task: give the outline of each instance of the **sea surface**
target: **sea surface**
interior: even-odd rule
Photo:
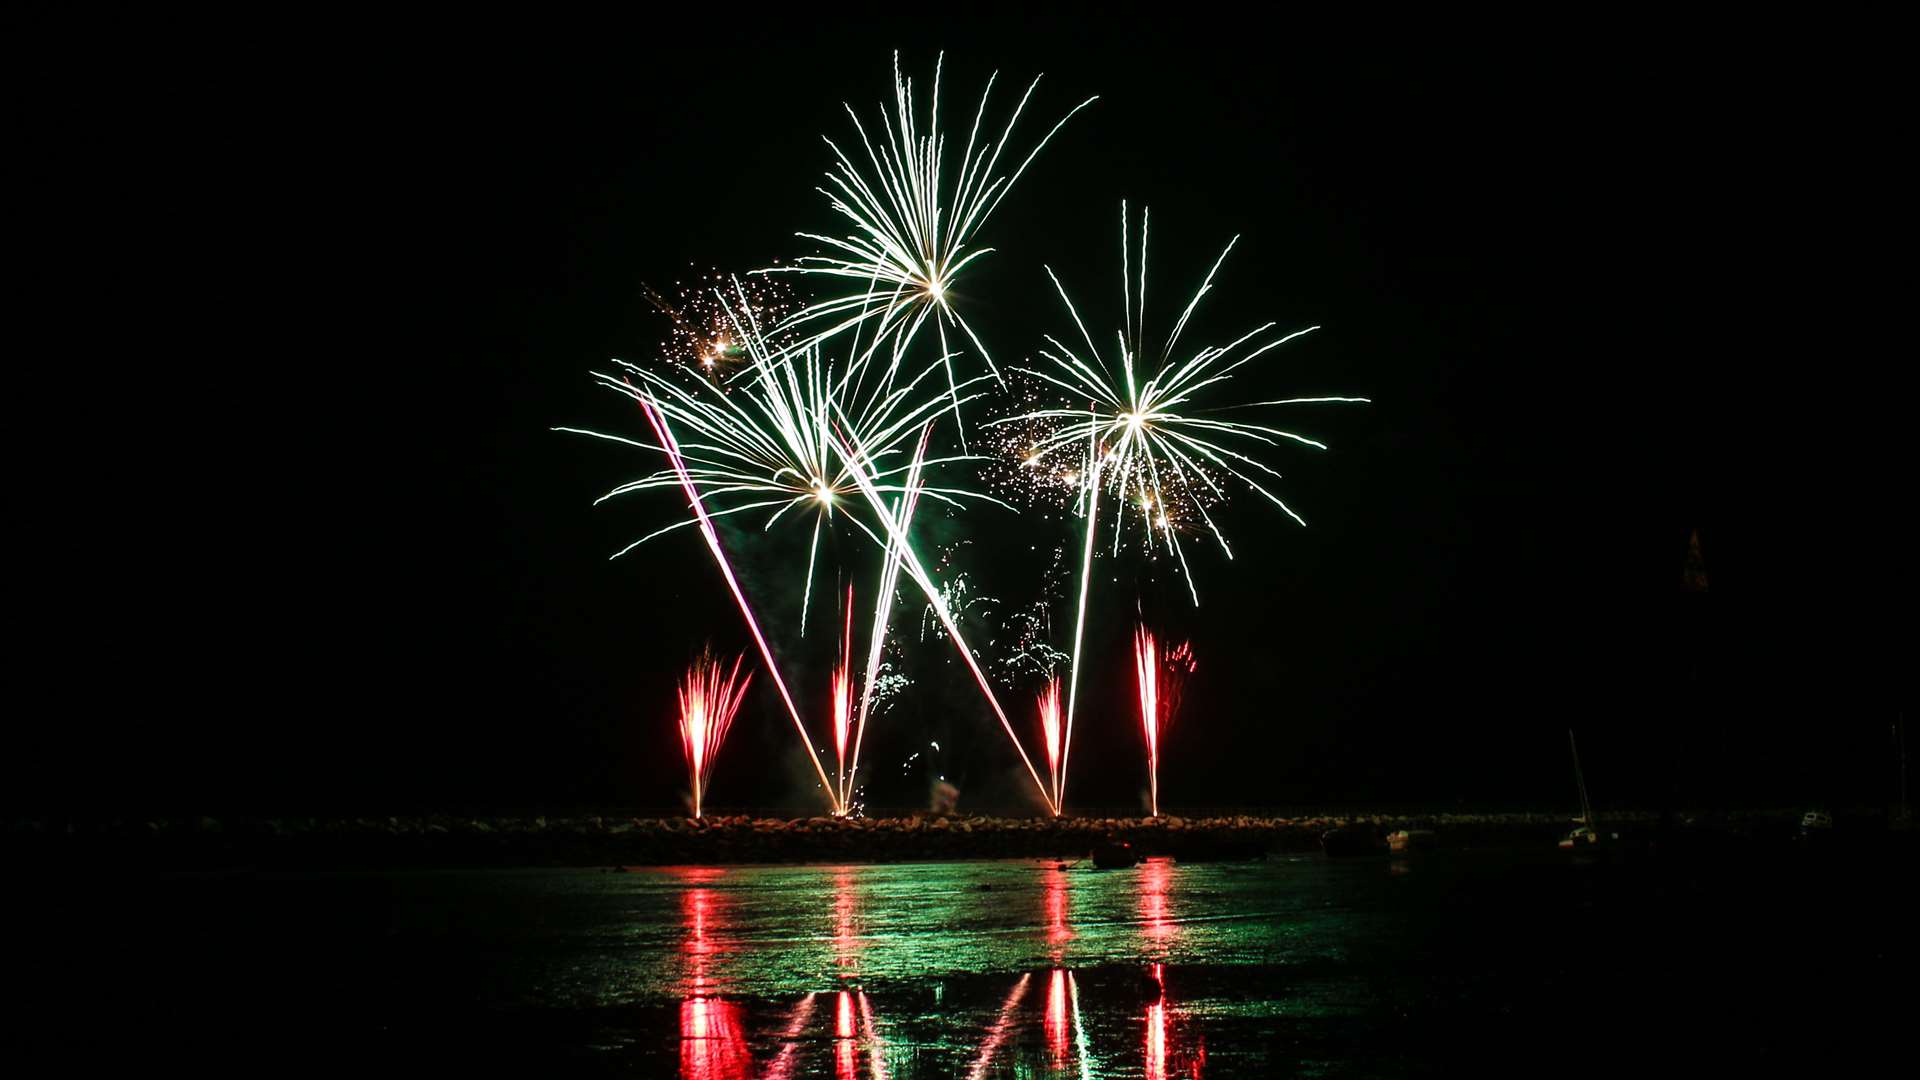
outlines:
[[[104,1054],[222,1074],[387,1073],[745,1077],[1091,1077],[1730,1074],[1851,1073],[1884,1056],[1911,1062],[1916,942],[1908,868],[1871,856],[1614,861],[1500,849],[1334,860],[1319,855],[1200,865],[1158,860],[1117,872],[1052,861],[301,874],[192,874],[121,880],[98,874],[40,891],[49,909],[14,922],[12,1046],[57,1043],[71,1064]]]

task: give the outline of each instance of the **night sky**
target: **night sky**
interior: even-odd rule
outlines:
[[[15,337],[27,379],[8,426],[15,509],[8,805],[53,810],[325,812],[674,806],[684,779],[671,726],[672,681],[698,646],[751,647],[705,551],[691,531],[606,557],[679,511],[668,495],[589,503],[656,463],[618,447],[549,431],[559,424],[638,434],[640,417],[587,377],[612,356],[644,361],[667,327],[641,290],[811,252],[794,231],[841,231],[815,186],[848,127],[841,101],[870,113],[890,90],[890,51],[921,81],[945,48],[944,105],[961,116],[997,67],[999,102],[1044,70],[1018,146],[1088,94],[1102,95],[1057,136],[979,237],[992,247],[961,300],[999,360],[1024,358],[1064,318],[1040,267],[1051,264],[1096,326],[1114,322],[1118,201],[1152,206],[1157,297],[1184,299],[1228,237],[1243,236],[1189,341],[1218,340],[1265,321],[1324,329],[1262,359],[1248,393],[1363,395],[1376,404],[1288,414],[1332,450],[1271,453],[1306,530],[1244,495],[1222,517],[1238,558],[1192,543],[1200,609],[1160,570],[1123,562],[1092,610],[1087,707],[1077,731],[1073,803],[1133,807],[1143,784],[1125,640],[1136,599],[1193,643],[1201,665],[1165,751],[1163,805],[1572,804],[1566,728],[1576,727],[1601,806],[1884,800],[1888,726],[1910,691],[1893,619],[1906,623],[1905,533],[1889,528],[1878,425],[1836,400],[1853,342],[1804,349],[1775,325],[1847,320],[1798,253],[1822,220],[1842,230],[1862,212],[1828,156],[1867,124],[1848,116],[1811,144],[1798,83],[1705,34],[1616,42],[1552,33],[1519,50],[1471,32],[1383,41],[1229,25],[1182,31],[1090,19],[758,24],[730,14],[719,29],[637,27],[542,41],[448,26],[347,43],[235,26],[103,70],[30,60],[24,241],[43,261],[17,291],[50,331]],[[871,736],[879,805],[918,805],[927,781],[898,762],[931,737],[971,810],[1020,806],[1011,750],[938,641],[916,646],[923,683]],[[793,733],[763,677],[723,754],[710,806],[807,808]],[[986,507],[940,523],[986,591],[1015,607],[1034,598],[1063,526]],[[828,622],[795,641],[792,680],[823,703]],[[791,579],[794,554],[773,543],[741,559],[748,586]],[[1701,530],[1710,591],[1681,590],[1691,530]],[[1802,373],[1777,407],[1757,390],[1788,362]],[[1812,443],[1845,444],[1842,467],[1814,463]],[[859,583],[873,569],[846,534]],[[1027,688],[1004,698],[1030,721]]]

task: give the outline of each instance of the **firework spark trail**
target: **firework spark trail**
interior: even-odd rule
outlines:
[[[1157,794],[1158,739],[1160,733],[1158,687],[1159,658],[1154,637],[1143,625],[1135,630],[1135,655],[1139,708],[1147,751],[1150,782],[1150,800],[1151,816],[1158,817]]]
[[[1054,802],[1056,806],[1061,805],[1063,770],[1062,740],[1063,732],[1059,678],[1051,679],[1037,699],[1045,751],[1047,756]]]
[[[1006,732],[1049,812],[1058,817],[1059,810],[1039,775],[986,677],[960,631],[939,589],[928,575],[907,539],[902,523],[889,511],[868,474],[867,458],[857,443],[849,445],[849,435],[843,430],[836,430],[835,437],[841,455],[859,488],[897,548],[899,557],[910,577],[919,585]]]
[[[1152,632],[1142,623],[1136,627],[1135,642],[1136,675],[1141,722],[1147,750],[1150,782],[1150,815],[1157,817],[1157,777],[1160,739],[1178,710],[1186,678],[1196,667],[1189,643],[1184,643],[1163,655]]]
[[[886,541],[872,630],[869,639],[869,652],[855,726],[853,756],[842,797],[843,804],[850,804],[852,788],[856,781],[864,729],[868,719],[887,633],[890,613],[894,604],[901,560],[898,555],[898,543],[890,532]],[[931,434],[932,424],[923,428],[907,471],[902,494],[896,505],[902,535],[909,529],[917,505],[925,454]]]
[[[738,679],[742,657],[737,657],[730,671],[723,673],[722,665],[709,654],[703,655],[693,663],[678,689],[679,716],[678,724],[683,750],[690,773],[694,818],[701,817],[704,797],[711,778],[711,766],[729,730],[751,680],[751,673],[744,679]]]
[[[831,253],[803,257],[793,266],[767,268],[760,273],[784,272],[857,280],[864,288],[809,305],[785,322],[787,328],[829,321],[828,329],[812,332],[808,340],[816,343],[875,319],[868,357],[892,338],[890,372],[930,318],[940,339],[956,424],[960,424],[959,397],[946,336],[949,327],[962,331],[980,353],[996,381],[1000,373],[976,333],[952,305],[954,283],[963,268],[994,249],[969,247],[975,235],[1052,136],[1076,113],[1098,97],[1090,97],[1065,114],[1010,174],[995,174],[999,161],[1040,78],[1029,85],[997,142],[978,139],[997,71],[984,89],[954,184],[949,188],[943,160],[945,141],[939,130],[939,86],[944,54],[937,60],[926,134],[921,133],[913,104],[912,81],[901,76],[898,52],[894,57],[894,103],[891,118],[882,107],[879,147],[851,105],[844,106],[859,136],[870,172],[830,138],[825,140],[837,160],[826,178],[832,189],[818,187],[834,211],[850,221],[855,233],[839,238],[810,233],[797,234],[826,246]]]
[[[745,620],[807,752],[807,757],[815,769],[822,787],[828,794],[831,808],[837,813],[841,811],[840,801],[813,747],[792,697],[780,673],[769,646],[729,563],[694,482],[681,456],[678,445],[651,395],[641,395],[636,390],[636,398],[681,484],[702,534]]]
[[[847,760],[848,737],[853,718],[851,673],[852,621],[854,597],[851,583],[847,589],[841,660],[832,672],[832,718],[837,767],[837,790],[840,806],[844,809],[848,804],[847,783],[848,779]]]
[[[1223,480],[1234,479],[1268,499],[1300,524],[1305,521],[1253,474],[1279,478],[1278,471],[1229,443],[1275,446],[1287,441],[1325,450],[1324,443],[1270,426],[1217,419],[1212,414],[1235,408],[1313,403],[1366,402],[1365,398],[1307,397],[1200,408],[1195,403],[1204,391],[1228,380],[1237,369],[1316,327],[1270,337],[1275,324],[1268,322],[1224,346],[1204,346],[1182,360],[1177,350],[1181,334],[1239,237],[1229,241],[1178,318],[1164,345],[1149,345],[1145,330],[1147,216],[1143,212],[1137,288],[1131,275],[1126,203],[1122,203],[1122,272],[1124,315],[1117,333],[1118,365],[1106,362],[1060,280],[1046,269],[1085,346],[1085,355],[1049,334],[1040,353],[1051,368],[1014,368],[1071,395],[1090,399],[1099,470],[1085,482],[1106,484],[1120,505],[1136,499],[1151,543],[1157,532],[1159,545],[1179,560],[1195,605],[1199,599],[1178,530],[1192,524],[1204,525],[1230,559],[1233,551],[1207,509],[1227,497]],[[1024,460],[1036,467],[1049,455],[1080,445],[1087,414],[1071,407],[1034,410],[992,421],[989,425],[1051,423],[1052,431],[1041,434]],[[1114,514],[1114,547],[1117,551],[1127,513]]]
[[[1065,727],[1065,738],[1062,755],[1060,790],[1057,795],[1063,801],[1077,694],[1077,682],[1083,645],[1084,625],[1091,578],[1091,566],[1097,519],[1100,465],[1097,417],[1090,417],[1086,492],[1087,496],[1086,529],[1080,593],[1077,604],[1072,651],[1069,670],[1069,683]]]
[[[905,441],[931,416],[946,408],[947,394],[920,388],[941,366],[937,360],[902,381],[890,378],[865,386],[866,363],[856,360],[839,369],[816,347],[786,348],[770,343],[762,331],[750,296],[737,281],[734,300],[718,299],[731,324],[735,350],[745,357],[741,371],[725,380],[698,378],[690,387],[666,375],[616,359],[624,374],[594,374],[599,383],[635,400],[649,399],[662,416],[690,434],[680,464],[710,498],[747,500],[714,509],[712,518],[767,509],[766,531],[791,511],[814,512],[803,592],[801,632],[804,636],[820,533],[853,488],[843,467],[834,467],[826,429],[835,417],[851,428],[878,463],[903,453]],[[663,469],[609,490],[595,504],[629,492],[681,486],[677,470]],[[924,487],[923,493],[954,506],[963,498],[994,499],[960,488]],[[664,447],[584,429],[565,427],[555,429],[650,450]],[[651,539],[696,522],[688,518],[648,533],[612,555],[616,559]],[[904,466],[875,467],[878,486],[889,493],[902,490],[893,479]],[[936,458],[925,465],[965,460],[964,456]],[[960,385],[964,390],[988,378],[982,375]]]

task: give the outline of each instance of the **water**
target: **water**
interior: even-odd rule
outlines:
[[[169,877],[120,888],[76,882],[27,954],[29,978],[90,1036],[69,1051],[119,1046],[226,1071],[391,1066],[684,1077],[1221,1076],[1403,1076],[1459,1073],[1617,1075],[1620,1070],[1777,1068],[1794,1055],[1832,1063],[1893,1040],[1909,1007],[1915,944],[1900,878],[1886,867],[1782,863],[1617,867],[1537,853],[1439,852],[1410,858],[1181,865],[1159,859],[1123,872],[1029,861],[864,866],[790,866]]]

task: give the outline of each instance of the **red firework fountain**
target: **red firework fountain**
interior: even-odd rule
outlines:
[[[751,672],[744,679],[738,678],[743,657],[737,657],[731,669],[723,671],[723,665],[707,652],[691,665],[678,690],[679,706],[678,728],[690,774],[694,817],[699,818],[714,759],[729,730],[751,680]]]
[[[847,751],[849,736],[854,716],[853,687],[851,666],[852,622],[854,598],[853,588],[849,586],[847,590],[842,646],[842,657],[832,673],[832,695],[831,710],[837,767],[836,776],[839,808],[838,813],[844,815],[848,810],[850,798]]]
[[[1157,792],[1157,776],[1160,738],[1178,710],[1185,679],[1196,667],[1189,644],[1184,643],[1162,656],[1153,634],[1142,624],[1136,628],[1135,654],[1141,722],[1147,749],[1150,784],[1150,811],[1152,816],[1158,817]]]
[[[1059,806],[1062,796],[1064,759],[1064,729],[1062,715],[1061,686],[1058,678],[1053,678],[1037,699],[1045,753],[1047,758],[1052,797],[1055,806]]]

